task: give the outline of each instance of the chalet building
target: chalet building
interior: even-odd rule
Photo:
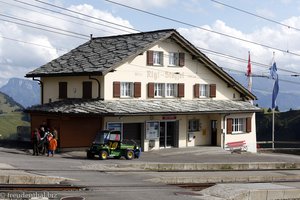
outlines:
[[[174,29],[156,31],[114,36],[94,38],[52,61],[26,74],[26,77],[39,81],[41,86],[41,105],[33,106],[27,109],[31,116],[31,129],[38,127],[45,121],[49,127],[58,129],[59,148],[85,148],[89,146],[98,131],[104,129],[116,129],[121,130],[123,139],[131,139],[139,143],[145,151],[162,148],[177,147],[186,147],[206,145],[225,147],[228,142],[245,140],[249,151],[256,152],[256,132],[255,115],[260,109],[249,102],[256,99],[256,97],[224,71]]]

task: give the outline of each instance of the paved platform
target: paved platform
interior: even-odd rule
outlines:
[[[197,198],[205,200],[237,199],[241,200],[246,199],[300,199],[300,156],[276,153],[235,153],[233,154],[218,147],[192,147],[194,148],[166,149],[148,152],[143,152],[141,158],[132,160],[118,159],[110,159],[102,161],[96,159],[92,162],[87,162],[81,166],[81,169],[88,170],[104,171],[107,173],[135,173],[139,171],[146,171],[153,174],[148,181],[170,184],[193,183],[217,183],[216,185],[200,192]],[[4,163],[0,163],[0,184],[58,184],[66,179],[62,177],[53,177],[31,174],[13,167]],[[86,159],[86,154],[83,150],[60,153],[55,155],[58,159]],[[0,149],[15,154],[22,154],[31,156],[31,152],[27,150],[9,149]],[[165,173],[157,173],[158,171]]]
[[[223,200],[227,199],[234,200],[273,200],[294,199],[292,200],[300,199],[300,185],[298,184],[290,185],[292,184],[279,183],[273,184],[275,183],[263,183],[249,184],[218,184],[209,188],[203,190],[197,193],[199,194],[198,199],[205,200]]]

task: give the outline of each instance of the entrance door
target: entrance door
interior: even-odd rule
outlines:
[[[213,146],[217,146],[217,120],[211,120],[211,145]]]
[[[177,137],[176,137],[178,134],[177,125],[176,121],[163,121],[161,122],[160,123],[160,147],[164,148],[169,147],[176,147],[178,142],[177,141]]]

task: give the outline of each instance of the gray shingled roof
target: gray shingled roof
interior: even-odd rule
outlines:
[[[115,36],[94,38],[56,59],[26,74],[26,77],[33,77],[71,75],[101,75],[108,72],[115,67],[125,62],[132,57],[140,54],[159,41],[169,37],[173,33],[178,33],[173,29],[167,29],[169,30],[164,30],[141,33]]]
[[[219,100],[181,100],[177,99],[157,100],[116,100],[110,101],[96,100],[68,99],[67,100],[59,101],[42,105],[33,106],[27,109],[27,112],[40,112],[59,114],[76,114],[99,115],[144,115],[167,114],[179,114],[212,113],[224,113],[247,112],[259,112],[260,108],[254,106],[250,103],[245,101]]]
[[[174,29],[168,29],[164,30],[161,30],[131,34],[114,36],[93,38],[93,39],[83,44],[54,60],[26,74],[26,77],[38,77],[61,76],[102,75],[104,75],[113,70],[122,64],[140,54],[143,53],[160,41],[164,40],[171,37],[180,45],[192,54],[196,58],[231,86],[237,86],[236,89],[243,94],[245,94],[246,99],[256,99],[256,97],[233,78],[212,61],[204,54],[183,37]]]

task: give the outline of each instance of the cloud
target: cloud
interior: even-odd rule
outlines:
[[[267,27],[263,27],[251,33],[244,33],[227,25],[222,20],[218,20],[211,26],[207,25],[201,27],[210,30],[221,33],[222,34],[217,34],[197,28],[181,28],[177,30],[196,46],[202,48],[218,52],[224,54],[240,58],[247,60],[248,56],[248,51],[251,51],[252,59],[253,62],[257,62],[266,65],[264,66],[253,63],[253,72],[260,74],[262,73],[267,74],[269,73],[268,66],[272,58],[273,51],[275,51],[277,66],[281,69],[287,69],[300,73],[299,67],[300,63],[300,56],[294,56],[290,54],[253,44],[230,38],[222,35],[223,34],[229,35],[238,38],[251,41],[280,49],[284,51],[288,50],[292,52],[300,54],[300,36],[298,31],[292,30],[281,26]],[[246,70],[246,64],[231,59],[225,58],[219,55],[215,55],[207,51],[203,52],[220,66],[237,70],[244,71]],[[300,17],[293,17],[282,22],[283,23],[294,25],[300,24]],[[283,71],[278,70],[280,74],[284,74]]]
[[[178,1],[176,0],[146,0],[148,1],[142,0],[115,0],[115,2],[116,2],[137,8],[142,9],[158,8],[162,8],[170,6],[173,4],[174,4]]]
[[[33,9],[39,12],[34,12],[32,8],[24,9],[7,4],[1,4],[0,11],[7,15],[49,26],[40,28],[62,33],[64,34],[57,34],[38,29],[31,28],[17,24],[1,21],[0,22],[0,68],[1,72],[0,77],[0,87],[7,82],[9,78],[16,77],[23,78],[25,74],[34,69],[69,51],[79,45],[89,40],[89,36],[91,33],[95,37],[128,33],[134,31],[130,29],[123,31],[125,28],[111,24],[114,23],[133,28],[129,21],[113,15],[111,13],[97,9],[90,5],[86,4],[69,6],[68,9],[69,9],[89,15],[93,17],[102,19],[111,23],[89,18],[79,15],[75,15],[76,17],[85,19],[87,21],[82,21],[78,19],[68,17],[64,15],[43,10]],[[66,30],[82,34],[86,36],[86,37],[79,35],[79,37],[83,37],[83,39],[67,36],[68,35],[75,35],[71,33],[64,33],[58,29]],[[35,25],[18,21],[20,23],[35,26]],[[72,13],[65,11],[61,12],[69,15]],[[15,3],[15,5],[22,6],[21,4]],[[52,29],[48,27],[56,27]]]

